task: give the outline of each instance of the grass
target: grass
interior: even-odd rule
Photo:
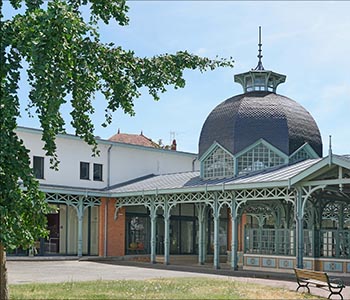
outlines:
[[[10,285],[10,299],[111,299],[311,299],[315,299],[315,296],[303,293],[291,291],[283,289],[268,287],[256,284],[239,282],[231,279],[191,278],[163,278],[142,281],[130,280],[106,281],[78,282],[69,282],[54,284],[34,284]]]

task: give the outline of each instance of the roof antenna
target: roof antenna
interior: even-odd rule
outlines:
[[[259,26],[259,45],[258,43],[259,48],[258,51],[259,53],[257,57],[259,58],[258,64],[256,68],[254,69],[257,70],[264,70],[263,63],[262,65],[262,60],[261,60],[263,56],[261,53],[262,51],[261,46],[262,48],[261,37],[261,26]]]
[[[329,163],[330,166],[332,163],[332,154],[333,156],[332,151],[332,137],[333,136],[329,135],[329,149],[328,153]]]

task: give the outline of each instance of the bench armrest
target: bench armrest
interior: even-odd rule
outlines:
[[[337,278],[333,278],[331,279],[330,280],[330,284],[334,286],[335,287],[341,288],[345,288],[345,286],[342,280],[343,279]]]

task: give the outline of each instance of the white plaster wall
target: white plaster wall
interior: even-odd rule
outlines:
[[[198,170],[199,165],[195,155],[188,155],[190,154],[169,150],[155,150],[151,148],[147,149],[146,147],[138,148],[114,146],[111,151],[112,152],[111,159],[111,183],[113,184],[127,181],[150,174],[164,174],[182,172],[186,172],[194,170]]]
[[[44,157],[44,179],[38,180],[43,184],[85,188],[103,188],[107,186],[109,173],[108,168],[108,150],[112,144],[110,155],[110,185],[113,185],[124,182],[143,176],[151,174],[162,174],[191,171],[199,169],[199,164],[196,159],[196,155],[192,154],[168,150],[163,150],[117,143],[113,143],[106,141],[99,141],[98,148],[100,151],[100,156],[92,157],[92,147],[78,138],[71,135],[59,135],[56,140],[58,158],[60,162],[58,172],[50,168],[50,158],[45,156],[41,139],[41,131],[37,130],[19,128],[17,131],[18,136],[23,140],[25,145],[30,151],[29,155],[32,161],[33,156],[40,156]],[[90,180],[80,180],[80,162],[90,162]],[[93,163],[98,163],[103,165],[103,181],[93,181]]]
[[[92,148],[80,139],[72,137],[63,137],[59,136],[56,140],[58,160],[60,161],[58,172],[50,168],[50,157],[45,157],[45,151],[42,150],[43,144],[41,140],[41,133],[34,133],[17,131],[18,136],[23,140],[25,145],[30,151],[30,158],[33,159],[33,156],[40,156],[44,157],[44,179],[39,179],[40,183],[54,185],[79,187],[88,188],[102,188],[106,186],[107,174],[107,149],[106,145],[98,145],[102,154],[98,157],[92,157]],[[90,163],[90,180],[80,180],[80,163],[81,161]],[[103,164],[103,181],[93,181],[93,163]]]

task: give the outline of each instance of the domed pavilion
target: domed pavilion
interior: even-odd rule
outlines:
[[[286,81],[286,76],[264,68],[262,61],[261,39],[259,33],[258,64],[254,69],[234,76],[234,81],[242,86],[244,93],[228,97],[211,111],[204,122],[200,133],[198,154],[177,151],[174,142],[171,150],[161,149],[142,135],[117,134],[111,140],[95,139],[101,155],[93,157],[89,146],[74,135],[58,135],[57,140],[61,164],[58,173],[49,168],[48,159],[42,149],[41,130],[20,127],[17,132],[28,146],[33,162],[33,168],[48,203],[57,207],[48,216],[49,237],[43,237],[34,248],[40,254],[81,255],[117,256],[122,258],[168,264],[211,264],[218,270],[224,263],[233,270],[242,269],[293,273],[295,267],[322,271],[350,277],[350,155],[334,155],[330,141],[327,154],[323,157],[320,131],[312,115],[297,102],[278,93],[277,87]]]
[[[234,81],[242,85],[243,93],[229,98],[215,107],[205,120],[199,138],[199,170],[183,173],[156,175],[120,186],[110,192],[117,198],[116,215],[121,210],[131,214],[139,207],[144,207],[143,212],[149,215],[150,229],[144,242],[152,263],[161,261],[168,265],[177,259],[177,254],[193,256],[201,264],[212,261],[216,270],[226,260],[234,270],[240,268],[292,272],[295,267],[345,274],[350,274],[350,156],[332,154],[331,142],[327,157],[322,157],[322,141],[319,129],[312,115],[296,101],[277,93],[277,86],[286,81],[286,76],[263,68],[262,62],[261,39],[259,31],[258,65],[254,69],[234,76]]]
[[[242,85],[244,93],[227,99],[214,108],[207,118],[202,128],[199,141],[199,158],[201,162],[201,175],[203,179],[231,177],[273,167],[297,162],[306,159],[322,157],[322,142],[320,132],[315,121],[309,112],[294,100],[276,93],[277,86],[285,81],[286,76],[270,71],[265,70],[262,63],[261,46],[259,41],[259,60],[256,68],[244,73],[235,75],[233,80]]]

